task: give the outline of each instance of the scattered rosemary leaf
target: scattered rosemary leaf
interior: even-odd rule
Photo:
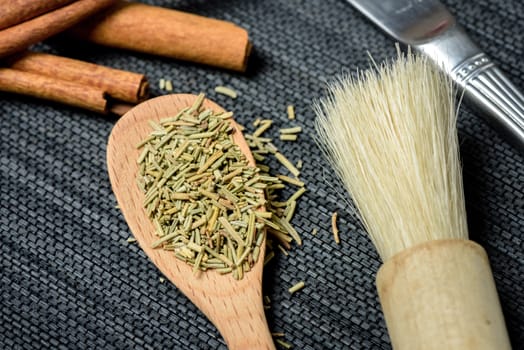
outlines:
[[[274,340],[276,341],[275,342],[287,350],[287,349],[291,349],[292,347],[292,345],[287,342],[284,341],[278,338]]]
[[[304,281],[300,281],[288,289],[288,291],[290,294],[294,294],[296,292],[300,290],[305,287],[305,283]]]
[[[161,78],[159,81],[159,89],[162,90],[165,88],[165,79]]]
[[[293,120],[294,120],[296,116],[295,115],[295,110],[293,105],[288,105],[287,108],[287,113],[288,119]]]
[[[135,243],[136,241],[136,239],[132,237],[128,237],[130,238],[127,238],[127,243]]]
[[[166,80],[165,83],[165,90],[170,92],[173,91],[173,86],[171,80]]]
[[[287,202],[289,203],[290,202],[295,201],[302,195],[306,192],[306,188],[305,187],[301,187],[290,197],[289,198]]]
[[[297,127],[283,128],[282,128],[278,131],[282,134],[294,134],[298,133],[302,131],[302,128],[299,126],[295,126]]]
[[[289,255],[288,251],[281,245],[279,243],[277,247],[281,250],[281,251],[284,255],[288,256]]]
[[[270,260],[274,258],[274,251],[269,251],[266,255],[264,261],[264,265],[266,265]]]
[[[337,225],[337,219],[338,213],[335,211],[332,215],[331,220],[331,224],[335,242],[338,244],[340,243],[339,232]]]
[[[304,187],[305,183],[295,178],[292,178],[288,176],[284,175],[277,175],[277,178],[288,183],[301,187]]]
[[[216,86],[214,90],[217,93],[228,96],[229,97],[234,99],[237,98],[237,92],[234,90],[228,87],[224,86]]]
[[[302,240],[298,233],[294,228],[285,218],[281,218],[277,216],[276,215],[273,219],[295,240],[298,245],[302,245]]]
[[[288,204],[285,209],[283,214],[286,220],[286,221],[291,222],[292,218],[294,215],[297,203],[296,200],[292,200],[294,201],[288,201]]]
[[[257,137],[261,135],[272,126],[272,121],[270,120],[264,120],[260,122],[260,126],[255,131],[253,134],[254,137]]]
[[[275,154],[275,156],[280,163],[285,167],[296,177],[298,177],[300,173],[300,171],[283,155],[279,152],[277,151]]]
[[[281,134],[279,137],[280,140],[285,141],[296,141],[297,139],[297,135],[293,134]]]

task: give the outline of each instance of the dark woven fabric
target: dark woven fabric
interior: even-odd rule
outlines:
[[[105,163],[106,142],[115,119],[48,102],[2,93],[0,99],[0,349],[226,349],[225,344],[214,327],[172,284],[159,282],[161,275],[136,245],[128,244],[129,231],[112,195]],[[395,56],[394,43],[342,0],[235,0],[155,1],[151,3],[235,22],[249,31],[255,49],[246,75],[158,57],[86,45],[78,47],[50,41],[37,49],[123,69],[146,73],[151,82],[154,96],[164,93],[157,88],[159,78],[172,78],[175,92],[206,92],[209,97],[236,113],[236,118],[246,126],[258,116],[275,119],[275,126],[268,133],[278,139],[278,127],[301,125],[304,130],[297,143],[274,142],[294,162],[305,161],[301,177],[309,190],[300,200],[293,223],[305,241],[302,247],[294,247],[288,257],[280,254],[265,269],[264,292],[272,301],[266,316],[273,332],[285,332],[285,339],[296,349],[391,349],[374,286],[375,274],[380,265],[378,255],[346,204],[345,195],[312,139],[314,114],[310,104],[324,94],[325,83],[340,73],[368,67],[368,50],[376,60]],[[468,107],[461,108],[459,124],[468,215],[472,239],[483,245],[489,254],[513,348],[524,349],[524,159]],[[524,5],[518,0],[445,1],[471,35],[520,88],[524,89]],[[338,210],[342,244],[335,244],[330,229],[330,214]],[[216,84],[234,87],[240,94],[236,101],[212,92]],[[285,113],[287,103],[296,105],[297,120],[291,124]],[[286,290],[301,279],[306,282],[306,288],[292,296]],[[285,172],[273,159],[270,165]],[[320,229],[316,236],[310,235],[313,228]]]

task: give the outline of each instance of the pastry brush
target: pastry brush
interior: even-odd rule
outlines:
[[[466,32],[444,5],[437,0],[346,0],[374,23],[397,41],[412,48],[432,61],[437,63],[444,73],[453,79],[457,87],[462,90],[464,100],[480,111],[482,116],[515,146],[519,151],[524,152],[524,96],[519,90],[494,63],[468,36]]]
[[[315,104],[316,126],[319,143],[351,196],[364,227],[384,263],[377,273],[376,284],[388,331],[394,349],[456,350],[511,349],[493,277],[485,250],[468,237],[456,123],[455,93],[450,79],[442,74],[436,66],[423,57],[408,52],[392,62],[387,62],[354,76],[342,76],[328,88],[328,95]]]

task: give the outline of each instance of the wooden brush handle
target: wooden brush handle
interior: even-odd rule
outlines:
[[[380,269],[377,275],[377,287],[392,345],[395,350],[423,349],[428,350],[502,350],[511,348],[487,255],[483,248],[474,242],[466,240],[439,240],[421,244],[400,253],[387,261]]]

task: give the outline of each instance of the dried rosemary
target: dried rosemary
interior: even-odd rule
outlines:
[[[281,339],[277,339],[279,338],[275,339],[275,342],[285,349],[291,349],[292,347],[293,346],[289,343]]]
[[[338,244],[340,244],[339,232],[337,224],[337,220],[338,212],[334,211],[331,217],[331,222],[332,230],[335,242]]]
[[[228,87],[224,86],[216,86],[214,90],[215,90],[215,92],[220,94],[225,95],[229,97],[234,99],[237,98],[238,95],[236,91]]]
[[[295,109],[293,105],[288,105],[287,107],[287,111],[288,119],[293,120],[295,119]]]
[[[289,223],[295,204],[286,213],[288,217],[283,217],[283,210],[272,206],[274,191],[285,186],[279,177],[269,175],[264,166],[250,167],[238,146],[233,143],[232,135],[234,131],[230,124],[231,112],[216,113],[201,106],[205,95],[201,94],[195,103],[173,115],[152,123],[152,132],[137,147],[142,150],[138,159],[139,171],[137,182],[144,195],[143,205],[155,228],[156,241],[152,243],[153,248],[161,247],[192,266],[194,272],[214,270],[220,273],[231,273],[235,279],[240,279],[257,262],[264,238],[266,226],[272,229],[285,247],[289,249],[289,242],[294,239],[300,245],[301,239]],[[266,146],[255,136],[257,147]],[[300,186],[301,182],[285,178],[289,182]],[[303,191],[303,186],[294,197],[293,202]],[[263,122],[265,130],[271,123]],[[265,261],[272,256],[270,251]]]
[[[201,106],[205,96],[201,94],[193,105],[159,121],[151,121],[152,133],[136,146],[142,150],[138,160],[139,166],[138,185],[144,193],[144,206],[155,227],[155,233],[158,238],[152,245],[172,252],[177,257],[193,267],[193,272],[212,270],[222,274],[231,273],[235,279],[241,279],[258,260],[266,229],[271,237],[265,242],[268,247],[265,264],[273,257],[271,238],[277,240],[276,246],[284,252],[290,249],[290,244],[293,240],[300,245],[301,238],[290,222],[296,207],[296,199],[305,192],[304,183],[298,179],[298,170],[273,146],[271,138],[260,137],[272,124],[271,120],[258,118],[254,124],[259,128],[251,135],[244,135],[257,162],[256,168],[249,167],[245,157],[233,142],[232,137],[234,130],[230,125],[231,112],[216,113]],[[296,178],[283,175],[272,176],[268,166],[260,163],[266,154],[273,154]],[[278,202],[276,191],[285,188],[285,182],[300,187],[286,202]]]
[[[158,238],[151,246],[173,251],[175,256],[193,266],[194,272],[214,269],[220,272],[232,272],[234,278],[241,278],[244,272],[250,269],[256,261],[255,251],[263,242],[264,224],[253,214],[265,206],[263,187],[272,182],[270,178],[264,178],[264,183],[260,180],[259,169],[248,166],[246,158],[232,139],[233,129],[228,121],[232,113],[218,113],[202,108],[203,94],[194,105],[160,121],[152,123],[153,131],[140,145],[138,184],[144,194],[144,206],[155,227]]]
[[[290,249],[290,244],[293,240],[300,246],[302,241],[300,236],[290,223],[297,205],[296,200],[306,191],[304,182],[298,179],[299,172],[288,159],[281,154],[274,145],[271,138],[260,136],[271,126],[272,120],[258,118],[252,123],[257,129],[251,134],[244,135],[253,154],[271,154],[287,168],[296,177],[291,177],[284,175],[270,176],[271,169],[267,165],[259,163],[259,160],[255,156],[257,168],[260,169],[260,179],[274,181],[265,190],[267,200],[266,205],[266,211],[272,214],[269,218],[260,218],[261,221],[265,223],[269,235],[268,242],[272,239],[277,240],[279,249]],[[286,183],[300,187],[287,201],[281,202],[277,200],[279,196],[276,191],[283,189]],[[268,250],[266,254],[270,256],[272,249],[268,245]],[[256,216],[261,216],[258,212]]]
[[[292,294],[300,290],[305,287],[305,282],[303,281],[301,281],[295,284],[291,287],[288,290],[289,293]]]

